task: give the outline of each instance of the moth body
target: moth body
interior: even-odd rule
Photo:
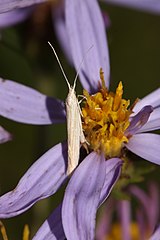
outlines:
[[[75,91],[76,83],[78,75],[78,71],[77,73],[74,81],[73,88],[70,84],[67,78],[59,59],[57,54],[54,48],[50,42],[48,42],[53,51],[61,70],[69,89],[69,92],[66,101],[66,111],[67,125],[68,145],[68,162],[67,173],[69,174],[75,169],[78,164],[79,158],[80,148],[80,144],[86,142],[82,127],[80,111],[79,103],[78,102]],[[84,62],[82,61],[81,65]]]
[[[78,101],[76,96],[75,93],[74,86],[72,89],[72,86],[69,90],[69,92],[66,101],[66,108],[67,120],[67,124],[68,144],[68,166],[67,173],[70,174],[75,168],[78,165],[80,148],[80,144],[85,142],[85,138],[83,132],[81,120],[80,110]]]

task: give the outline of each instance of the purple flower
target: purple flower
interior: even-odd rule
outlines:
[[[129,188],[129,192],[137,199],[141,206],[140,207],[136,212],[137,220],[139,226],[140,238],[145,240],[146,238],[146,234],[151,235],[154,231],[156,227],[159,220],[160,213],[159,202],[160,198],[158,186],[153,182],[151,182],[148,186],[148,193],[147,193],[141,189],[134,185]]]
[[[71,206],[70,211],[71,217],[76,209],[77,220],[82,229],[81,233],[82,237],[91,235],[93,239],[94,235],[95,221],[96,211],[99,206],[108,196],[112,188],[120,174],[121,164],[121,160],[116,158],[106,161],[103,153],[100,155],[92,151],[82,162],[75,171],[66,189],[66,197],[64,201],[62,212],[64,217],[63,219],[63,226],[68,218],[66,212],[69,204],[76,200],[77,204]],[[5,218],[15,216],[26,210],[33,205],[36,201],[54,194],[67,178],[66,169],[67,148],[65,143],[63,144],[58,144],[42,156],[26,173],[22,178],[15,190],[8,193],[1,197],[0,202],[0,217]],[[36,124],[49,124],[65,120],[64,106],[61,101],[43,95],[32,89],[13,82],[8,80],[0,80],[1,87],[0,89],[3,100],[3,104],[1,101],[1,115],[14,120],[21,122]],[[94,4],[95,8],[94,14],[95,13],[99,22],[101,37],[99,36],[100,43],[106,45],[105,33],[103,27],[103,23],[96,0]],[[102,61],[97,48],[95,48],[94,55],[98,57],[100,62],[102,62],[104,67],[107,59],[108,61],[108,50],[105,46],[106,52],[105,54],[102,50],[100,54],[104,56]],[[50,226],[43,231],[43,234],[48,234],[52,236],[57,236],[59,230],[53,231],[50,230],[58,225]],[[75,219],[74,215],[73,220],[75,228],[74,234],[71,233],[69,228],[65,231],[65,235],[71,235],[74,239],[79,233],[76,228]],[[89,20],[88,27],[91,29],[92,20],[88,17],[88,13],[86,10],[85,15]],[[75,189],[76,197],[71,198],[70,195],[73,189]],[[63,234],[62,221],[60,221],[60,234]],[[86,212],[86,214],[79,215],[79,211]],[[95,34],[93,28],[91,34]],[[84,1],[81,7],[85,6]],[[96,82],[96,79],[92,73],[92,78],[93,76]],[[92,82],[88,84],[92,86]],[[89,6],[88,9],[92,12]],[[97,68],[97,73],[100,71]],[[50,220],[47,221],[51,224]],[[86,221],[88,224],[85,226]]]
[[[159,211],[159,195],[158,186],[154,183],[150,183],[148,189],[149,191],[146,192],[134,185],[128,189],[130,193],[131,201],[125,200],[116,200],[112,198],[108,201],[103,209],[100,214],[96,234],[96,239],[99,240],[104,239],[108,237],[112,238],[116,240],[117,236],[124,240],[139,239],[143,240],[148,239],[148,237],[152,235],[156,227],[159,217],[160,212]],[[136,204],[136,215],[133,211],[131,207],[132,199],[135,196]],[[114,219],[115,213],[116,209],[116,220]],[[133,215],[135,216],[133,220]]]
[[[133,109],[134,113],[127,109],[129,102],[122,98],[122,84],[120,83],[115,94],[108,92],[110,74],[109,57],[104,24],[100,10],[96,0],[66,0],[65,13],[66,23],[66,27],[72,59],[77,70],[87,50],[93,45],[93,49],[88,54],[80,70],[80,79],[83,86],[86,90],[86,105],[82,111],[88,111],[88,106],[99,102],[99,105],[93,109],[89,108],[89,112],[94,109],[94,115],[98,117],[103,115],[102,106],[106,106],[113,121],[114,125],[109,121],[107,126],[103,123],[94,119],[98,127],[93,128],[91,133],[96,134],[102,124],[103,128],[101,128],[103,134],[111,137],[102,145],[104,139],[100,134],[100,146],[97,150],[93,144],[88,145],[90,153],[79,165],[75,170],[68,183],[64,196],[63,203],[55,210],[38,231],[34,239],[71,239],[94,239],[95,231],[95,221],[97,209],[109,195],[113,187],[120,175],[122,162],[121,160],[122,150],[127,148],[145,159],[155,163],[160,164],[159,149],[160,136],[155,134],[140,133],[150,130],[158,129],[160,126],[159,122],[160,114],[160,104],[159,89],[137,103]],[[21,179],[16,188],[12,191],[7,193],[0,198],[0,218],[7,218],[15,216],[25,211],[39,200],[47,197],[55,193],[60,186],[65,182],[68,177],[66,172],[67,166],[67,147],[66,143],[60,143],[52,148],[33,164]],[[16,121],[33,124],[52,124],[65,119],[65,112],[64,105],[61,101],[46,96],[32,89],[8,80],[0,80],[0,115]],[[105,75],[101,72],[102,87],[99,89],[99,70],[102,66]],[[115,132],[115,127],[118,121],[118,132]],[[101,96],[107,96],[107,99],[102,100]],[[83,121],[87,122],[87,118],[83,117]],[[113,110],[115,113],[112,117]],[[139,149],[138,144],[142,147]],[[148,151],[146,154],[146,147]]]
[[[96,19],[94,15],[98,15],[99,10],[96,6],[96,1],[92,1],[92,8],[88,6],[91,4],[89,0],[85,4],[83,0],[81,4],[77,1],[76,2],[69,0],[66,3],[66,22],[68,33],[70,37],[70,44],[74,63],[78,71],[79,64],[84,55],[86,51],[90,46],[94,46],[86,60],[83,65],[80,72],[80,79],[84,88],[89,92],[93,93],[97,91],[99,82],[97,78],[98,74],[98,69],[102,66],[104,73],[106,86],[110,85],[109,84],[109,68],[110,70],[109,64],[108,51],[106,43],[104,28],[104,24],[101,22],[103,18]],[[129,127],[125,130],[125,135],[128,136],[129,140],[125,145],[131,151],[147,160],[155,163],[160,164],[160,149],[159,151],[160,136],[156,134],[145,133],[145,132],[154,130],[160,128],[160,88],[155,91],[139,101],[135,105],[132,110],[133,112],[130,116],[130,123]],[[122,91],[121,86],[117,88],[118,91]],[[92,27],[89,28],[90,21]]]

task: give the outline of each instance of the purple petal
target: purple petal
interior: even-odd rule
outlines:
[[[22,213],[28,209],[36,202],[41,199],[45,198],[54,194],[67,178],[66,172],[67,144],[62,144],[60,143],[52,148],[48,151],[32,165],[19,182],[16,188],[12,191],[11,191],[0,197],[0,218],[7,218],[15,216]]]
[[[135,185],[133,185],[129,188],[129,192],[130,192],[140,201],[142,205],[145,209],[146,212],[148,209],[149,200],[149,196],[141,189]]]
[[[146,96],[138,102],[137,103],[133,109],[134,114],[131,115],[133,115],[137,114],[143,107],[147,105],[151,105],[154,109],[155,108],[160,106],[160,88],[158,88],[158,89],[154,91],[148,95]]]
[[[64,229],[67,239],[87,239],[91,240],[94,239],[95,231],[95,223],[96,213],[97,209],[102,203],[109,195],[113,186],[118,178],[120,171],[120,166],[123,162],[119,159],[112,159],[105,161],[104,157],[93,152],[89,155],[88,155],[75,171],[68,185],[64,198],[62,210],[62,214],[63,218],[62,220]]]
[[[138,133],[141,132],[151,131],[155,130],[160,129],[160,107],[159,107],[155,109],[154,109],[150,116],[149,117],[148,122],[147,120],[146,124],[143,125],[141,129],[139,129]]]
[[[126,200],[124,200],[119,202],[119,215],[121,224],[122,232],[123,240],[130,240],[131,238],[130,233],[131,217],[131,209],[130,202]]]
[[[54,28],[60,44],[69,62],[69,63],[73,65],[73,62],[72,57],[70,51],[70,47],[68,43],[68,38],[66,26],[65,21],[64,11],[64,7],[63,4],[59,4],[59,6],[55,8],[55,6],[52,11],[52,16]]]
[[[150,229],[154,230],[159,218],[160,208],[159,203],[160,201],[159,188],[157,184],[153,182],[151,182],[149,186],[150,196],[150,200],[151,208],[149,210],[149,217],[150,225]]]
[[[102,14],[105,26],[106,30],[108,30],[111,26],[111,20],[108,13],[105,11],[103,11]]]
[[[62,101],[49,97],[48,97],[33,89],[12,81],[0,79],[0,115],[18,122],[26,123],[31,124],[50,124],[64,121],[65,117],[64,103]]]
[[[155,184],[151,183],[149,187],[150,187],[150,194],[146,194],[143,190],[134,185],[130,187],[129,191],[140,201],[141,205],[143,208],[146,218],[147,224],[149,227],[150,231],[153,231],[157,222],[159,214],[159,194],[158,189]],[[149,208],[147,207],[150,206]]]
[[[0,126],[0,144],[3,143],[7,142],[8,141],[12,140],[12,135],[3,128]]]
[[[28,6],[32,6],[32,5],[48,1],[46,0],[28,0],[30,1],[26,0],[0,0],[0,13],[1,13],[13,10],[17,8],[23,8]]]
[[[100,213],[100,217],[98,219],[96,233],[96,240],[99,240],[106,239],[106,237],[109,233],[112,226],[113,211],[115,206],[115,202],[112,198],[108,198],[106,204],[105,202],[105,207],[103,209]]]
[[[103,187],[101,191],[100,198],[100,205],[104,202],[110,193],[115,184],[119,177],[121,173],[121,171],[122,161],[118,158],[114,158],[110,159],[105,162],[106,166],[106,172],[105,181]]]
[[[140,239],[141,240],[146,240],[146,226],[147,226],[146,222],[146,218],[144,212],[143,210],[142,212],[142,208],[140,208],[136,210],[136,219],[138,226],[139,233]]]
[[[105,1],[105,2],[110,4],[119,5],[125,7],[129,7],[141,10],[150,12],[155,13],[160,13],[160,4],[159,0],[102,0]]]
[[[100,193],[104,183],[106,174],[105,159],[101,154],[101,156],[93,152],[87,156],[75,171],[72,176],[66,189],[63,202],[62,209],[62,217],[63,215],[62,221],[67,240],[68,239],[70,240],[81,239],[90,239],[90,240],[94,239],[95,223],[96,212],[99,204]]]
[[[154,233],[150,238],[149,240],[159,240],[160,238],[160,225],[159,225]]]
[[[65,239],[65,235],[63,229],[61,215],[61,204],[57,209],[53,211],[53,212],[47,220],[45,221],[36,234],[33,238],[33,240],[45,240],[43,239],[52,240],[61,240]],[[110,180],[110,178],[112,178],[114,179],[113,175],[115,175],[113,168],[114,170],[117,166],[117,170],[119,165],[120,161],[119,159],[111,159],[113,160],[108,160],[106,163],[108,167],[106,173],[106,177],[105,182],[106,186],[107,184]],[[105,215],[106,218],[104,219],[106,225],[106,221],[108,220],[108,211],[110,210],[110,206],[108,210],[108,208],[106,209],[107,217],[106,214]],[[99,228],[99,233],[97,233],[97,237],[98,236],[101,234]],[[104,193],[101,195],[106,195],[106,194],[105,190]],[[107,208],[108,206],[108,200],[107,202]],[[107,223],[106,227],[109,225]],[[104,197],[101,198],[104,199]],[[98,238],[101,239],[103,238]]]
[[[132,135],[138,132],[147,121],[148,121],[149,117],[153,110],[152,106],[146,106],[142,108],[135,116],[131,117],[130,122],[130,124],[125,134],[128,135]]]
[[[143,190],[138,187],[134,185],[132,185],[129,189],[129,190],[133,196],[135,196],[137,200],[139,200],[141,204],[140,208],[141,208],[141,214],[137,216],[139,217],[138,218],[141,222],[140,218],[141,220],[141,215],[143,215],[143,213],[144,211],[145,215],[145,223],[147,223],[148,225],[150,216],[148,206],[153,207],[151,206],[150,205],[150,198]],[[142,229],[141,231],[143,232]],[[142,213],[142,209],[143,211]]]
[[[32,13],[33,9],[31,6],[30,8],[28,8],[20,9],[4,13],[1,13],[0,16],[0,28],[3,28],[11,26],[18,23],[19,22],[23,21],[24,20]]]
[[[100,201],[99,206],[103,203],[110,193],[115,184],[119,177],[121,172],[122,161],[118,158],[112,158],[114,159],[107,160],[106,163],[106,174],[105,181],[103,187],[101,191],[100,197]],[[98,227],[96,233],[96,239],[99,240],[97,239],[101,240],[109,231],[109,230],[111,223],[111,214],[113,210],[113,205],[116,204],[112,201],[113,202],[108,202],[109,198],[107,201],[105,212],[106,210],[106,213],[104,213],[103,219],[100,219],[101,222],[98,221]]]
[[[103,20],[97,0],[83,0],[79,1],[75,0],[66,0],[66,25],[73,59],[76,69],[79,73],[81,82],[84,88],[90,92],[97,91],[99,84],[99,71],[102,66],[104,74],[106,81],[106,86],[109,86],[110,67],[108,49],[105,28]],[[89,53],[87,51],[90,49]],[[83,62],[81,66],[82,60]]]
[[[62,240],[66,239],[65,236],[63,229],[61,215],[61,211],[62,205],[59,205],[53,212],[49,217],[43,224],[39,229],[35,236],[34,236],[32,240]]]
[[[137,134],[131,137],[126,145],[127,148],[134,153],[147,160],[156,164],[159,164],[160,166],[160,135],[154,134],[145,133],[143,134]]]

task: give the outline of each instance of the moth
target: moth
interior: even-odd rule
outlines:
[[[75,169],[78,164],[80,152],[80,145],[83,144],[87,143],[84,135],[82,127],[81,114],[79,103],[77,98],[76,95],[75,89],[78,76],[78,71],[74,80],[73,86],[71,86],[67,78],[59,59],[54,48],[51,44],[52,43],[48,42],[52,49],[59,65],[61,69],[63,75],[65,79],[68,86],[69,92],[68,94],[65,102],[66,106],[67,129],[68,145],[68,161],[67,174],[70,174]]]

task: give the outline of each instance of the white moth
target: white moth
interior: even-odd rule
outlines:
[[[75,90],[77,78],[78,78],[78,71],[77,73],[74,82],[73,86],[71,86],[66,76],[62,66],[54,48],[51,44],[52,43],[48,42],[52,49],[59,65],[61,69],[63,75],[65,79],[69,89],[69,91],[68,95],[66,99],[66,109],[67,125],[68,145],[68,164],[67,173],[69,174],[75,169],[78,164],[79,159],[80,147],[81,144],[86,143],[85,137],[83,132],[81,118],[81,114],[79,105]]]

